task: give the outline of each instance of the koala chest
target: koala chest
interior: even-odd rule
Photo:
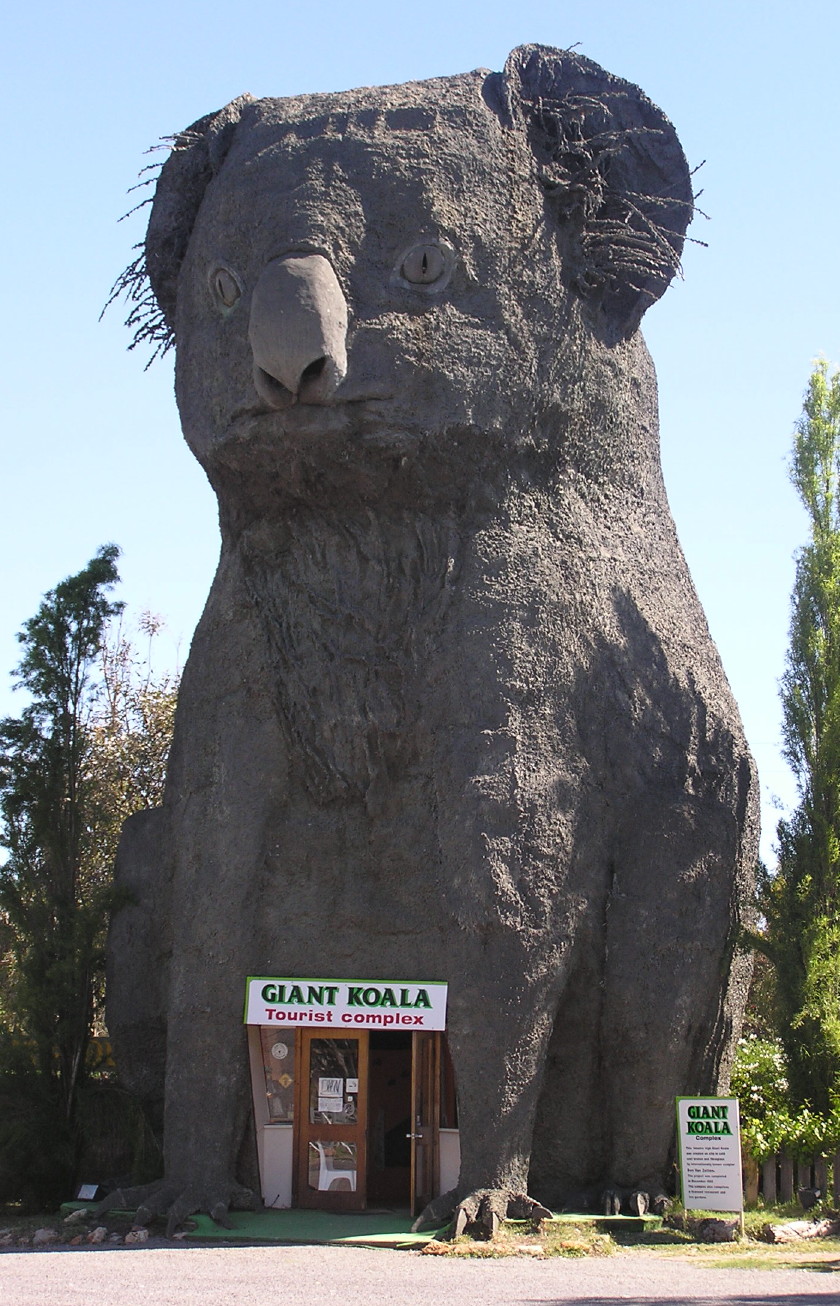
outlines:
[[[268,657],[274,704],[307,791],[316,802],[367,797],[372,788],[428,769],[444,735],[503,730],[516,693],[509,651],[514,619],[511,600],[476,582],[473,543],[454,521],[405,514],[384,519],[369,517],[327,522],[313,517],[295,522],[282,553],[245,541],[241,547],[243,574]]]
[[[384,771],[395,774],[412,765],[422,748],[422,705],[428,699],[430,670],[446,639],[447,622],[457,586],[459,544],[451,524],[421,519],[327,521],[311,518],[293,523],[283,554],[245,542],[242,548],[243,575],[268,652],[274,703],[305,785],[315,802],[364,796]]]

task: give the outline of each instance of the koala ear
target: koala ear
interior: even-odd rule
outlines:
[[[253,101],[253,96],[246,94],[237,98],[220,111],[205,116],[174,138],[172,150],[159,175],[145,241],[145,271],[169,332],[174,330],[178,276],[197,214],[207,187],[223,163],[244,108]]]
[[[512,51],[502,77],[511,124],[523,126],[538,164],[540,180],[561,241],[566,284],[584,300],[602,331],[611,339],[626,339],[636,330],[647,307],[661,296],[678,268],[686,231],[695,207],[688,166],[672,124],[638,87],[610,74],[595,63],[573,53],[530,44]]]

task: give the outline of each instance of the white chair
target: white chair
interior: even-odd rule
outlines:
[[[348,1180],[350,1191],[356,1192],[356,1169],[337,1168],[336,1158],[327,1154],[323,1144],[317,1141],[309,1144],[318,1151],[319,1161],[318,1191],[330,1191],[339,1181]]]

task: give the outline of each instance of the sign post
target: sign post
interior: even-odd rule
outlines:
[[[744,1233],[744,1224],[739,1109],[738,1098],[706,1097],[677,1097],[677,1129],[682,1199],[684,1208],[739,1213],[742,1238]]]

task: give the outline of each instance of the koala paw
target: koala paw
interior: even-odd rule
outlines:
[[[98,1215],[117,1208],[135,1211],[135,1223],[140,1226],[146,1226],[156,1219],[166,1217],[166,1236],[171,1237],[179,1226],[192,1214],[207,1213],[215,1222],[227,1228],[231,1227],[229,1210],[254,1210],[259,1208],[259,1202],[252,1191],[231,1180],[185,1182],[163,1179],[140,1187],[117,1190],[111,1193],[96,1206],[94,1213]]]
[[[524,1193],[506,1189],[477,1189],[460,1200],[455,1189],[430,1202],[412,1226],[414,1231],[428,1230],[448,1223],[448,1236],[455,1237],[466,1235],[474,1238],[489,1240],[495,1236],[501,1223],[507,1219],[524,1220],[528,1219],[536,1224],[552,1215],[548,1209]]]

